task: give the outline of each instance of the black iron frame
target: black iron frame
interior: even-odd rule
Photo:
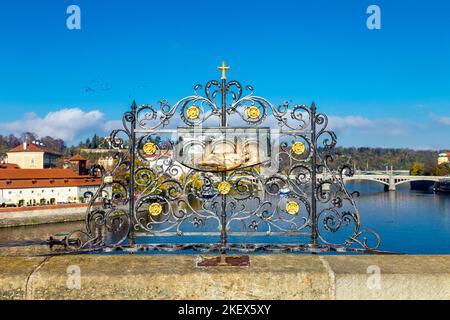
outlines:
[[[115,154],[116,166],[109,172],[97,165],[92,168],[92,174],[101,176],[104,180],[96,194],[91,196],[87,213],[85,230],[74,231],[67,238],[67,246],[74,250],[89,250],[110,249],[176,251],[190,249],[202,252],[225,252],[229,251],[248,252],[263,250],[271,252],[287,252],[300,251],[311,252],[342,251],[377,252],[380,245],[380,237],[372,229],[360,229],[360,218],[354,199],[358,194],[346,192],[343,175],[351,176],[354,172],[349,162],[335,169],[330,168],[334,159],[333,150],[337,142],[336,135],[327,128],[328,120],[326,115],[318,113],[314,102],[310,107],[303,105],[290,106],[287,101],[276,108],[266,99],[254,95],[252,86],[245,87],[250,92],[244,96],[241,84],[236,81],[228,81],[223,77],[221,82],[213,80],[206,84],[204,97],[196,92],[203,87],[197,84],[194,88],[194,95],[186,97],[171,106],[165,101],[161,101],[158,109],[148,104],[138,107],[134,101],[130,111],[123,115],[123,129],[114,130],[109,138],[113,149],[118,149]],[[204,123],[211,117],[219,117],[221,127],[228,127],[228,117],[233,115],[244,120],[248,126],[259,126],[269,117],[273,117],[278,124],[281,133],[303,141],[307,151],[300,156],[294,154],[287,143],[280,143],[279,158],[283,156],[289,160],[289,168],[284,175],[278,174],[268,177],[261,177],[255,170],[220,172],[220,182],[229,181],[239,195],[247,192],[252,194],[237,200],[217,193],[217,199],[202,201],[202,212],[180,209],[176,212],[172,210],[172,202],[190,207],[188,183],[195,175],[194,169],[180,182],[175,178],[184,168],[161,148],[158,157],[166,166],[165,170],[156,169],[142,154],[140,149],[143,139],[164,129],[178,112],[184,124],[189,127],[195,127]],[[136,244],[137,233],[143,230],[147,235],[160,236],[168,230],[156,231],[152,228],[157,222],[153,220],[144,223],[137,210],[152,200],[165,204],[165,222],[176,229],[175,235],[186,236],[179,228],[186,220],[197,227],[202,227],[207,219],[217,219],[220,227],[220,241],[216,243],[174,243]],[[266,235],[297,235],[309,229],[309,241],[302,243],[229,243],[227,238],[230,233],[230,217],[234,215],[236,220],[247,223],[249,236],[263,224],[269,226]],[[283,208],[268,206],[268,201],[256,197],[254,192],[243,187],[242,175],[251,175],[263,188],[265,194],[278,195],[283,186],[290,189],[289,197],[305,207],[306,217],[297,221],[293,218],[283,218],[286,214]],[[323,233],[337,234],[343,228],[351,228],[351,233],[338,243],[327,240]],[[255,197],[260,206],[242,217],[235,217],[245,211],[242,202]],[[193,120],[186,115],[187,107],[197,107],[201,115]],[[129,180],[118,179],[114,176],[120,169],[129,173]],[[217,190],[217,185],[206,175],[203,182],[210,189]],[[246,112],[251,107],[258,107],[258,117],[250,118]],[[164,183],[167,192],[163,197],[159,192]],[[230,203],[237,213],[229,214]],[[220,107],[215,103],[220,93]],[[279,232],[273,232],[272,227],[278,228]],[[138,160],[145,163],[139,167]],[[231,104],[226,100],[231,95]]]

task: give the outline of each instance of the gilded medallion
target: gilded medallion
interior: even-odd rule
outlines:
[[[300,210],[300,208],[297,202],[293,201],[287,203],[286,208],[286,212],[291,215],[297,215]]]
[[[146,143],[143,148],[143,152],[147,155],[154,155],[156,152],[157,148],[155,144],[153,143]]]
[[[199,108],[195,106],[192,106],[188,108],[186,112],[187,113],[187,117],[191,120],[193,120],[198,119],[199,115]]]
[[[157,203],[152,203],[149,207],[149,213],[153,216],[159,216],[162,212],[163,209],[161,204]]]
[[[260,112],[259,108],[255,106],[252,106],[247,110],[247,114],[250,119],[258,119],[260,116]]]
[[[225,182],[221,182],[218,186],[218,189],[219,193],[223,195],[227,195],[231,190],[231,186],[228,182],[224,181]]]
[[[295,142],[292,146],[292,150],[294,154],[301,155],[305,152],[305,147],[304,143],[300,142]]]

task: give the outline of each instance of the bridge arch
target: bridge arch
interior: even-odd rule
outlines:
[[[382,178],[376,179],[378,178],[363,177],[357,176],[359,177],[351,177],[345,178],[345,181],[368,181],[373,182],[384,185],[389,186],[389,180],[387,179]]]
[[[368,181],[378,183],[388,187],[389,191],[395,191],[397,186],[407,183],[415,182],[419,181],[428,182],[439,182],[442,177],[432,176],[411,176],[406,173],[397,175],[391,174],[382,174],[378,172],[374,174],[366,174],[368,173],[361,174],[357,174],[351,177],[344,177],[344,181]]]
[[[395,182],[395,186],[401,185],[402,184],[420,181],[427,182],[438,182],[439,180],[438,178],[432,177],[427,177],[409,178],[395,178],[394,176]]]

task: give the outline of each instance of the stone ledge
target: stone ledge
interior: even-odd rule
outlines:
[[[329,256],[325,257],[335,275],[336,293],[336,299],[416,299],[439,299],[446,300],[450,299],[450,256],[438,256],[382,255],[377,256]],[[376,277],[372,273],[378,269],[381,273],[380,281],[380,288],[373,287],[372,282]]]
[[[199,268],[195,267],[196,255],[83,255],[46,258],[0,258],[0,299],[7,299],[196,299],[368,299],[450,299],[450,256],[328,256],[306,255],[251,255],[251,267],[225,267]],[[70,266],[79,266],[81,273],[81,290],[67,288],[68,275],[66,270]],[[370,272],[378,268],[381,273],[381,289],[369,288],[376,276]]]
[[[0,260],[0,300],[8,300],[25,299],[27,295],[27,283],[31,274],[45,261],[45,258],[30,258],[2,257]]]
[[[86,216],[86,205],[73,205],[69,207],[69,206],[36,207],[31,210],[27,210],[20,208],[14,211],[0,211],[0,228],[5,228],[23,226],[28,226],[46,224],[81,221],[84,220]]]

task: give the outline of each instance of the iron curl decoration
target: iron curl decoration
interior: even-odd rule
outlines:
[[[242,87],[239,81],[221,81],[211,80],[204,86],[195,84],[193,94],[185,97],[172,105],[165,100],[160,101],[158,108],[148,104],[137,106],[134,102],[130,110],[123,115],[123,128],[112,131],[110,136],[111,148],[116,150],[113,168],[107,172],[102,166],[93,166],[92,175],[102,176],[102,183],[95,194],[85,195],[90,199],[84,229],[72,232],[65,240],[69,248],[80,251],[124,247],[128,250],[176,252],[187,249],[203,252],[316,252],[335,251],[378,252],[381,242],[379,235],[371,229],[362,229],[360,216],[355,199],[359,194],[347,192],[343,178],[354,174],[350,161],[336,168],[334,158],[337,136],[328,126],[328,117],[322,113],[317,113],[315,105],[309,106],[286,101],[275,107],[268,99],[255,95],[253,86]],[[265,142],[270,148],[270,158],[246,167],[226,166],[219,170],[200,170],[194,166],[179,161],[178,152],[184,154],[192,152],[193,161],[226,161],[233,158],[233,152],[242,151],[241,157],[254,156],[255,152],[246,150],[254,143],[260,148],[258,135],[252,143],[227,136],[235,127],[227,125],[229,118],[234,123],[237,118],[246,125],[241,130],[268,127],[270,134]],[[214,143],[199,129],[203,127],[210,128],[213,118],[222,122],[217,127],[224,132],[223,143]],[[177,136],[178,129],[169,128],[172,123],[199,136],[197,140],[187,142]],[[150,243],[136,244],[137,239],[146,239]]]
[[[87,251],[98,250],[110,246],[114,246],[125,241],[128,237],[131,226],[131,219],[126,209],[130,199],[130,189],[127,183],[122,179],[118,179],[116,176],[119,171],[129,171],[131,167],[130,160],[129,160],[132,148],[131,144],[127,143],[128,147],[124,150],[125,143],[130,141],[132,130],[130,124],[135,120],[135,115],[131,112],[126,112],[123,116],[123,129],[112,130],[109,138],[111,149],[116,150],[113,156],[115,160],[115,164],[109,174],[103,166],[97,164],[91,167],[90,174],[102,178],[101,185],[94,194],[90,193],[85,193],[85,198],[89,200],[85,222],[85,230],[77,230],[73,231],[67,235],[65,240],[67,248],[78,251]]]

